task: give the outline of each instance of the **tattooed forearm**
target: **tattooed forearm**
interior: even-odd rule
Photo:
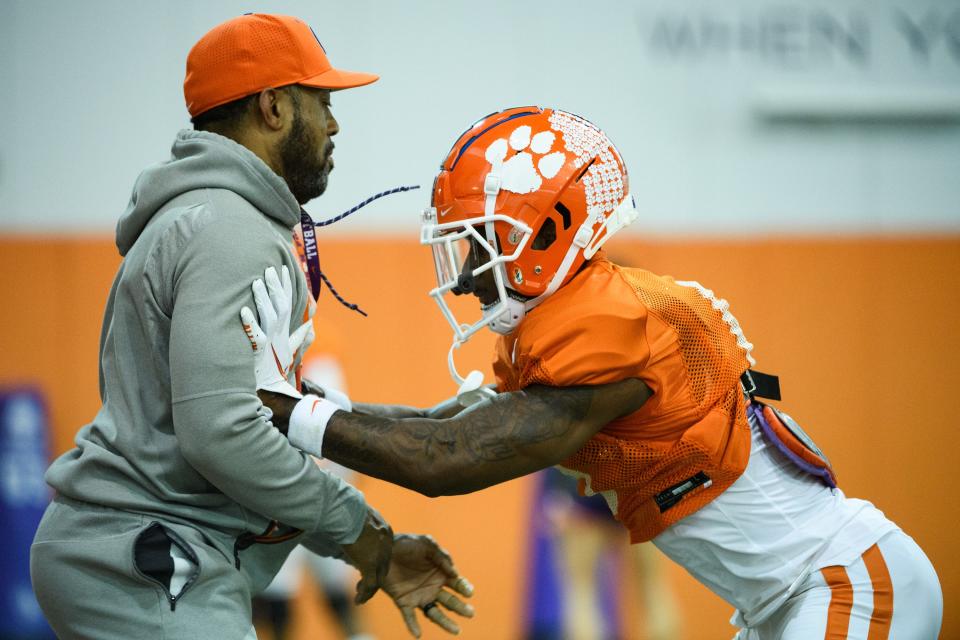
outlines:
[[[424,413],[421,409],[408,406],[400,405],[368,404],[370,403],[353,402],[353,409],[354,413],[370,416],[385,418],[401,419],[406,418],[424,417]]]
[[[532,387],[524,391],[500,395],[485,401],[446,421],[417,418],[394,420],[368,415],[336,413],[329,423],[324,441],[324,456],[339,463],[367,474],[431,495],[469,492],[513,478],[559,462],[575,451],[597,430],[615,418],[636,410],[650,394],[643,382],[634,380],[602,386],[561,388]]]

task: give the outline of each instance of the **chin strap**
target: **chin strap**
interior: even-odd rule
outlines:
[[[486,398],[495,396],[496,392],[492,389],[483,385],[484,375],[480,370],[471,370],[464,379],[459,375],[454,362],[454,351],[460,347],[463,343],[455,339],[448,353],[448,367],[452,378],[458,386],[457,399],[461,406],[468,407]]]

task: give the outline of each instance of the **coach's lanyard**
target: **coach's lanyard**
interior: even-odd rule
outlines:
[[[301,232],[298,237],[295,233],[295,244],[304,272],[307,277],[314,300],[318,300],[320,294],[323,275],[320,266],[316,242],[316,236],[315,223],[307,212],[301,208]]]

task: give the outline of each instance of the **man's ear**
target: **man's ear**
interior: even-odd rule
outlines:
[[[269,129],[274,131],[278,131],[283,128],[284,114],[285,109],[289,104],[289,98],[276,89],[271,88],[263,90],[259,94],[256,102],[257,108],[257,113],[262,123]]]

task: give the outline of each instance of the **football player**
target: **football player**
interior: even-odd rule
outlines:
[[[937,638],[942,616],[942,594],[935,570],[919,546],[869,502],[845,497],[825,456],[790,417],[762,400],[780,398],[776,379],[753,370],[752,346],[726,302],[703,285],[612,264],[600,249],[613,234],[637,218],[622,157],[604,133],[585,119],[556,109],[523,106],[486,116],[461,135],[448,154],[433,187],[432,206],[424,215],[420,239],[433,250],[439,284],[431,293],[455,332],[448,362],[461,391],[457,398],[427,410],[357,403],[304,382],[305,397],[261,394],[292,443],[310,453],[430,496],[469,493],[554,464],[578,478],[585,493],[601,493],[634,542],[650,541],[733,607],[739,639]],[[457,347],[483,327],[496,332],[495,391],[482,385],[478,371],[461,378],[452,360]],[[473,323],[458,320],[447,301],[453,295],[475,295],[482,311]],[[248,309],[242,317],[256,344],[287,339],[282,328],[260,330]]]

